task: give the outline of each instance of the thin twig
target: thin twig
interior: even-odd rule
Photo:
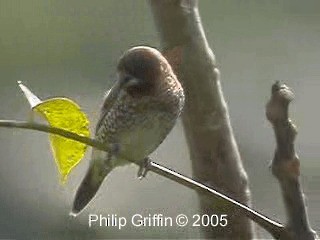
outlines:
[[[266,107],[266,115],[273,127],[276,139],[277,145],[273,161],[271,166],[273,175],[278,179],[281,189],[286,209],[287,217],[287,222],[286,229],[288,237],[281,239],[292,239],[296,240],[301,239],[308,240],[312,240],[317,238],[315,231],[312,230],[308,220],[307,210],[305,205],[304,196],[300,180],[300,161],[296,152],[294,143],[297,133],[297,129],[289,117],[289,104],[294,98],[294,92],[287,86],[278,82],[272,85],[271,98]]]
[[[260,213],[252,209],[229,197],[201,183],[194,180],[174,171],[167,168],[161,165],[151,161],[148,169],[158,174],[174,181],[189,188],[197,191],[198,193],[203,194],[220,199],[232,205],[240,211],[246,216],[253,221],[258,224],[269,232],[274,236],[279,236],[284,228],[282,224],[274,221]]]
[[[271,233],[275,236],[279,236],[283,230],[284,226],[272,220],[260,213],[223,194],[203,184],[185,176],[155,162],[149,161],[148,165],[146,166],[147,170],[151,171],[157,174],[172,180],[179,184],[180,184],[196,191],[202,194],[205,194],[218,199],[222,200],[231,205],[235,207],[249,218]],[[57,135],[80,142],[103,151],[110,151],[110,147],[99,142],[99,141],[70,132],[59,128],[53,127],[46,125],[33,122],[20,121],[12,120],[0,120],[0,127],[15,128],[35,130],[48,133]],[[140,166],[139,164],[126,158],[128,160],[135,164]]]

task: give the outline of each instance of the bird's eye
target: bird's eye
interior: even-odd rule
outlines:
[[[132,78],[133,77],[128,75],[123,78],[123,82],[125,83],[129,82]]]

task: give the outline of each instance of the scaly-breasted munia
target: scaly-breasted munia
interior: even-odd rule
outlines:
[[[126,164],[131,162],[125,160],[123,156],[138,163],[142,163],[163,141],[173,127],[182,110],[184,103],[184,94],[183,89],[167,60],[159,51],[153,48],[144,46],[140,46],[132,48],[125,52],[118,62],[117,71],[117,80],[111,89],[106,95],[102,108],[101,115],[96,127],[95,134],[95,139],[109,146],[113,146],[112,151],[108,152],[104,152],[96,149],[92,149],[92,159],[88,170],[76,194],[71,214],[75,216],[92,200],[106,176],[115,167]]]

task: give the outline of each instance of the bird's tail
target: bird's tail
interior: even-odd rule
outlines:
[[[93,161],[91,161],[90,166],[76,193],[75,198],[73,204],[72,210],[70,214],[72,216],[77,216],[88,204],[94,197],[96,194],[100,186],[105,178],[112,169],[112,167],[106,166],[106,161],[100,158],[96,158],[98,159],[93,159]]]

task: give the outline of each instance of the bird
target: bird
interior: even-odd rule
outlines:
[[[79,187],[76,192],[70,216],[76,216],[89,204],[96,194],[107,175],[116,167],[122,166],[135,162],[142,166],[138,173],[139,177],[145,176],[144,162],[148,160],[150,154],[156,150],[159,145],[163,142],[174,126],[183,109],[185,100],[185,96],[183,88],[177,77],[166,58],[155,48],[147,46],[135,46],[124,52],[118,61],[117,68],[116,80],[112,87],[105,95],[101,109],[100,116],[95,129],[95,140],[110,147],[110,151],[106,152],[93,148],[89,167]]]

